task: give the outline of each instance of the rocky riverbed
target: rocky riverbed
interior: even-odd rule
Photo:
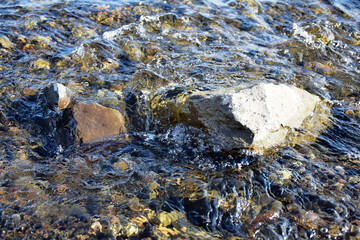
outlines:
[[[214,0],[194,1],[115,1],[89,0],[71,1],[3,0],[0,6],[0,239],[360,239],[360,157],[359,102],[360,59],[359,2],[350,0],[315,1],[218,1]]]

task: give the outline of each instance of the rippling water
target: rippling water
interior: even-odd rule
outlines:
[[[218,0],[130,1],[2,0],[0,5],[0,235],[2,239],[275,239],[360,239],[360,127],[360,3],[354,0],[279,1],[275,0],[222,1]],[[174,124],[164,127],[153,116],[152,108],[159,100],[194,90],[205,90],[264,81],[279,82],[297,86],[321,97],[331,108],[331,117],[327,127],[317,138],[308,133],[295,145],[274,147],[262,155],[218,151],[216,143],[210,143],[203,134],[182,124]],[[116,139],[87,145],[65,144],[60,145],[56,135],[57,115],[46,106],[39,93],[47,86],[55,81],[75,89],[79,100],[94,101],[110,107],[128,112],[128,141]]]

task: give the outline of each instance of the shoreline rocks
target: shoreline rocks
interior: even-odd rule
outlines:
[[[284,144],[295,143],[295,139],[299,138],[301,130],[309,131],[313,140],[325,126],[326,120],[320,118],[316,115],[327,116],[316,112],[321,102],[320,98],[304,90],[284,84],[260,83],[249,86],[238,86],[230,88],[191,92],[185,91],[174,91],[178,94],[160,94],[153,97],[150,103],[150,111],[153,116],[151,120],[161,130],[167,131],[173,124],[180,124],[200,130],[204,135],[206,142],[219,144],[219,149],[228,150],[249,150],[255,153],[260,153],[269,148]],[[59,120],[57,124],[58,137],[67,141],[59,140],[66,145],[74,143],[90,143],[108,137],[126,133],[125,118],[123,114],[115,109],[105,107],[97,103],[90,103],[78,101],[71,103],[73,96],[70,89],[61,84],[57,83],[44,89],[44,94],[51,109],[58,112]],[[130,124],[136,124],[141,120],[141,116],[133,117]],[[128,102],[127,108],[131,107]],[[321,128],[316,121],[320,122]]]

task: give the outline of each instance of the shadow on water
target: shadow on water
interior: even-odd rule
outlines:
[[[323,147],[330,154],[338,157],[349,154],[349,149],[352,155],[359,155],[359,145],[357,144],[360,140],[360,136],[358,133],[359,122],[357,120],[345,113],[344,107],[339,106],[335,106],[332,110],[332,126],[327,129],[322,135],[318,137],[318,141],[319,145]]]

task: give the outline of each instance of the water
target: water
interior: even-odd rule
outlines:
[[[360,4],[356,1],[225,1],[215,0],[193,1],[62,1],[54,0],[44,1],[0,1],[0,142],[0,235],[2,239],[147,239],[217,239],[358,239],[360,235],[359,191],[360,187],[359,114],[360,44]],[[199,131],[180,124],[160,125],[151,108],[162,99],[171,98],[188,91],[213,89],[263,81],[281,82],[300,87],[319,96],[331,106],[332,115],[327,127],[316,139],[310,135],[294,145],[276,147],[261,156],[245,152],[222,152],[219,146]],[[47,107],[39,92],[53,82],[62,83],[76,90],[78,101],[88,100],[121,110],[128,109],[128,141],[116,139],[88,145],[59,144],[56,133],[57,115]]]

